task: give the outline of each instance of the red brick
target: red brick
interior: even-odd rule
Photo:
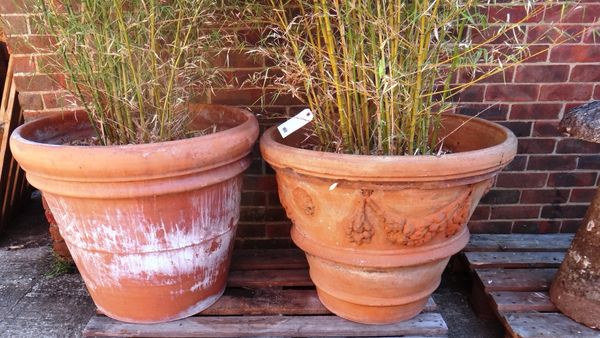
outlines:
[[[262,56],[241,51],[233,51],[222,51],[216,55],[211,58],[211,64],[216,67],[231,68],[262,68],[265,64],[264,60]]]
[[[585,172],[583,173],[579,172],[571,172],[567,173],[553,173],[549,175],[548,182],[548,187],[564,187],[587,186],[594,186],[597,178],[597,173],[593,172]]]
[[[527,168],[527,170],[571,170],[575,169],[577,165],[577,156],[553,155],[549,155],[547,156],[530,156]]]
[[[520,190],[499,190],[493,189],[483,196],[480,202],[482,204],[514,204],[519,202],[520,194]]]
[[[534,10],[530,11],[523,6],[495,5],[493,5],[488,8],[487,16],[490,23],[516,23],[522,21],[526,23],[535,22],[540,22],[544,14],[543,9],[538,6]]]
[[[265,220],[268,222],[279,221],[284,221],[288,220],[286,214],[285,210],[281,207],[268,207],[266,210],[265,216]]]
[[[556,44],[567,43],[577,43],[581,41],[586,26],[580,25],[546,25],[536,24],[528,27],[527,36],[527,43],[552,43]]]
[[[15,74],[20,74],[35,73],[36,70],[35,59],[33,56],[14,56],[13,59],[13,69]]]
[[[504,169],[504,171],[524,171],[526,166],[528,156],[520,155],[516,155],[512,162],[507,165]]]
[[[264,101],[266,105],[273,105],[277,106],[281,105],[285,106],[306,105],[301,100],[291,95],[291,94],[279,93],[272,91],[267,90],[264,97]]]
[[[264,192],[250,191],[243,191],[241,197],[241,205],[244,206],[265,206],[266,204],[266,195]]]
[[[5,29],[5,35],[17,35],[28,34],[29,32],[28,26],[27,17],[23,15],[12,15],[8,16],[3,16],[2,18],[3,22],[0,21]],[[13,1],[11,0],[2,0],[5,1]]]
[[[582,42],[588,44],[595,44],[600,42],[600,27],[596,26],[591,26],[585,31],[582,38]]]
[[[488,220],[490,215],[490,210],[491,210],[489,206],[477,206],[474,211],[471,217],[471,220]]]
[[[593,97],[594,100],[600,100],[600,85],[596,85],[594,90]]]
[[[241,207],[240,210],[240,223],[247,223],[264,222],[265,220],[265,209],[267,208],[261,207]]]
[[[570,82],[600,82],[600,65],[575,65],[571,71]]]
[[[266,226],[266,237],[269,238],[286,238],[290,236],[291,223],[289,222],[281,222],[279,223],[268,223]]]
[[[544,206],[542,209],[541,217],[549,219],[576,218],[581,218],[584,216],[588,206],[586,205],[566,205],[563,204],[559,205],[554,205]]]
[[[541,83],[564,82],[568,79],[570,67],[567,65],[533,65],[530,64],[517,67],[515,78],[515,82],[520,83]]]
[[[581,224],[581,220],[563,220],[561,225],[561,229],[560,232],[563,233],[575,233],[579,228]]]
[[[545,186],[548,175],[547,173],[507,173],[503,172],[498,175],[498,178],[496,184],[497,187],[514,188],[539,188]]]
[[[14,81],[17,88],[20,92],[29,91],[46,91],[61,90],[64,86],[64,76],[56,74],[52,75],[20,75],[14,77]]]
[[[556,152],[559,153],[589,154],[596,154],[600,153],[600,144],[585,141],[576,139],[563,139],[558,142]]]
[[[255,237],[263,238],[266,236],[265,225],[262,223],[239,223],[237,231],[237,236],[247,238],[257,238]]]
[[[590,99],[592,95],[593,89],[593,85],[589,84],[550,84],[546,85],[541,86],[539,101],[585,101]]]
[[[22,108],[28,110],[42,110],[43,108],[43,104],[41,95],[38,93],[34,93],[24,92],[19,94],[19,101],[21,105]]]
[[[580,156],[578,162],[578,169],[583,169],[600,170],[600,155],[591,155],[589,156]]]
[[[471,32],[472,40],[474,44],[484,44],[489,46],[494,45],[521,43],[525,40],[526,35],[526,31],[525,27],[521,25],[522,26],[511,26],[513,27],[505,26],[500,29],[500,26],[489,26],[485,29],[473,30]]]
[[[260,192],[269,191],[276,191],[277,187],[275,177],[271,175],[267,176],[256,176],[244,175],[244,181],[243,186],[245,191],[262,191]]]
[[[506,219],[533,219],[538,218],[540,211],[540,206],[516,206],[496,206],[492,207],[491,214],[491,219],[499,219],[497,220]]]
[[[475,74],[473,74],[473,69],[470,67],[461,70],[458,79],[457,79],[459,83],[464,83],[472,81],[477,80],[478,83],[503,83],[512,82],[513,77],[514,73],[514,67],[509,68],[505,68],[504,70],[492,75],[488,74],[493,71],[497,71],[497,67],[478,66],[476,70]]]
[[[529,51],[528,55],[523,61],[523,63],[530,64],[530,63],[534,63],[547,62],[549,54],[550,46],[551,45],[534,45],[529,47]]]
[[[22,54],[45,53],[49,53],[54,51],[54,38],[47,36],[42,36],[37,35],[33,36],[9,36],[7,40],[8,46],[11,54]]]
[[[568,112],[588,102],[586,101],[579,102],[575,101],[573,102],[569,102],[565,103],[565,107],[564,110],[566,112]]]
[[[488,233],[497,234],[507,234],[511,232],[512,222],[502,221],[471,221],[468,223],[468,227],[471,233],[476,234]]]
[[[533,128],[532,136],[537,137],[554,137],[563,136],[563,133],[559,129],[559,121],[535,121]]]
[[[545,204],[550,203],[554,204],[559,203],[564,203],[568,201],[569,197],[569,189],[536,189],[534,190],[523,190],[521,196],[520,203],[525,204]]]
[[[590,203],[597,193],[598,189],[594,188],[584,189],[586,188],[583,188],[579,189],[573,189],[572,194],[571,192],[570,202],[575,203]]]
[[[236,105],[251,105],[260,104],[260,101],[263,95],[262,89],[216,89],[212,97],[211,102],[215,104]]]
[[[60,91],[58,92],[46,93],[42,95],[43,102],[46,109],[66,108],[71,109],[78,107],[78,100],[74,96],[67,92]]]
[[[0,2],[0,13],[5,14],[10,14],[27,13],[28,9],[26,5],[25,4],[26,1],[22,0],[3,0],[1,1]]]
[[[518,143],[518,154],[548,154],[553,152],[555,146],[556,140],[548,138],[543,139],[538,138],[534,139],[520,139]]]
[[[508,112],[508,105],[501,105],[479,104],[467,104],[463,105],[460,105],[457,110],[457,113],[471,116],[475,116],[489,120],[496,121],[502,120],[506,120]]]
[[[539,85],[511,85],[489,84],[486,90],[485,97],[486,101],[520,102],[527,101],[534,101],[537,99],[539,92]]]
[[[532,123],[532,122],[510,121],[506,122],[500,122],[498,123],[506,127],[512,131],[517,137],[527,137],[531,135]]]
[[[514,233],[542,234],[554,233],[558,233],[560,229],[561,223],[560,221],[516,221],[513,226],[512,231]]]
[[[544,22],[580,23],[596,23],[600,17],[600,5],[594,4],[587,4],[583,5],[575,4],[568,4],[564,5],[556,5],[547,9],[544,18]]]
[[[570,45],[561,45],[552,47],[550,54],[550,61],[553,62],[582,63],[593,62],[598,62],[600,59],[600,45]]]
[[[562,109],[562,104],[546,103],[538,103],[534,104],[512,104],[510,112],[510,120],[531,120],[542,119],[544,120],[549,119],[557,119]]]

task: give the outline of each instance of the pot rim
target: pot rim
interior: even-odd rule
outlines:
[[[201,110],[215,110],[244,119],[238,125],[215,133],[185,139],[144,144],[104,146],[87,146],[50,144],[34,140],[36,131],[42,128],[50,129],[54,128],[54,132],[68,134],[82,131],[71,127],[79,123],[89,123],[85,111],[72,111],[68,114],[60,113],[29,122],[17,128],[11,136],[10,143],[13,154],[21,166],[27,173],[30,182],[43,180],[61,182],[85,182],[90,183],[146,181],[151,180],[155,182],[176,177],[190,177],[198,173],[213,171],[225,167],[230,167],[229,171],[243,171],[249,164],[246,158],[250,153],[259,133],[258,123],[255,116],[248,111],[240,108],[217,105],[196,105]],[[45,138],[57,137],[53,135]]]
[[[16,128],[11,135],[11,139],[22,143],[51,148],[64,147],[68,147],[72,149],[79,148],[88,150],[111,149],[127,150],[134,148],[139,151],[144,148],[151,148],[155,145],[168,146],[177,146],[181,144],[185,144],[201,138],[205,140],[225,136],[228,134],[233,134],[240,130],[247,128],[252,124],[254,115],[247,110],[241,108],[222,105],[210,104],[202,104],[201,107],[213,107],[233,111],[237,111],[246,117],[246,121],[236,126],[220,131],[205,135],[196,136],[188,138],[168,141],[153,142],[149,143],[120,145],[84,145],[52,144],[33,141],[22,136],[23,131],[34,128],[34,126],[39,125],[47,121],[54,120],[63,120],[71,115],[75,115],[78,120],[82,114],[84,119],[81,123],[86,123],[87,117],[85,111],[81,110],[75,110],[71,111],[67,110],[55,113],[26,123]]]
[[[517,138],[508,128],[480,118],[455,114],[442,114],[444,120],[457,120],[504,135],[504,140],[498,144],[478,149],[441,155],[405,155],[401,156],[381,155],[365,155],[343,154],[303,149],[283,144],[281,136],[277,132],[276,126],[269,128],[262,136],[260,140],[260,147],[263,158],[273,166],[280,169],[291,168],[301,174],[325,178],[352,181],[392,182],[408,182],[441,181],[455,179],[478,177],[482,180],[491,176],[497,171],[508,164],[515,157],[517,150]],[[296,161],[300,157],[304,161]]]

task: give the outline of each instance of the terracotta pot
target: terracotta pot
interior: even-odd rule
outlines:
[[[54,217],[47,203],[42,196],[42,203],[46,219],[49,225],[49,232],[52,243],[52,248],[55,254],[60,259],[67,262],[73,262],[73,259],[70,254],[66,243],[61,235],[58,226]]]
[[[443,119],[443,136],[458,128],[444,143],[453,153],[441,156],[371,156],[338,154],[299,149],[298,145],[306,136],[298,132],[284,141],[273,127],[261,137],[261,150],[264,158],[276,171],[280,198],[293,225],[292,238],[297,245],[306,252],[310,267],[310,275],[317,288],[320,299],[327,308],[341,317],[362,323],[383,324],[405,320],[415,316],[422,310],[432,292],[438,287],[442,273],[450,257],[462,249],[468,241],[469,233],[466,224],[481,197],[492,185],[494,176],[514,158],[517,145],[516,137],[506,128],[480,119],[471,119],[458,115],[446,115]]]
[[[193,124],[198,129],[216,125],[219,131],[205,136],[175,141],[150,144],[117,146],[65,146],[70,140],[93,134],[85,113],[57,115],[28,123],[18,128],[11,137],[11,148],[17,160],[26,172],[30,183],[42,191],[79,270],[94,301],[100,310],[110,317],[127,322],[144,323],[162,322],[186,317],[205,309],[217,300],[224,291],[239,212],[242,179],[241,174],[250,164],[248,156],[258,135],[258,123],[252,114],[244,110],[219,106],[196,106]]]

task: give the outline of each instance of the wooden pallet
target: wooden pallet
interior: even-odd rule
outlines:
[[[320,303],[308,273],[306,260],[303,253],[298,250],[235,250],[226,292],[212,307],[195,316],[181,320],[167,323],[147,325],[122,323],[99,314],[91,318],[84,330],[83,336],[122,337],[214,337],[291,336],[295,337],[328,336],[376,336],[417,337],[447,337],[447,327],[441,315],[437,312],[435,303],[430,299],[423,313],[411,320],[391,325],[364,325],[351,322],[333,315]]]
[[[505,327],[507,337],[538,338],[544,337],[569,338],[600,338],[600,330],[593,330],[575,322],[558,312],[550,300],[548,290],[555,275],[573,238],[573,234],[528,235],[519,234],[510,235],[473,235],[464,253],[474,277],[473,291],[471,296],[473,305],[478,313],[486,313],[484,306],[491,307],[492,313],[497,316]]]
[[[20,206],[25,199],[27,194],[27,182],[25,178],[25,174],[12,155],[9,146],[9,139],[10,135],[19,125],[23,123],[23,117],[22,110],[19,103],[17,91],[13,81],[13,60],[11,58],[8,64],[1,102],[0,103],[0,231],[4,228],[14,213]]]

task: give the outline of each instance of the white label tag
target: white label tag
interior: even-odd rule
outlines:
[[[284,138],[301,128],[313,120],[314,116],[310,109],[305,109],[287,121],[283,123],[277,127],[283,139]]]

